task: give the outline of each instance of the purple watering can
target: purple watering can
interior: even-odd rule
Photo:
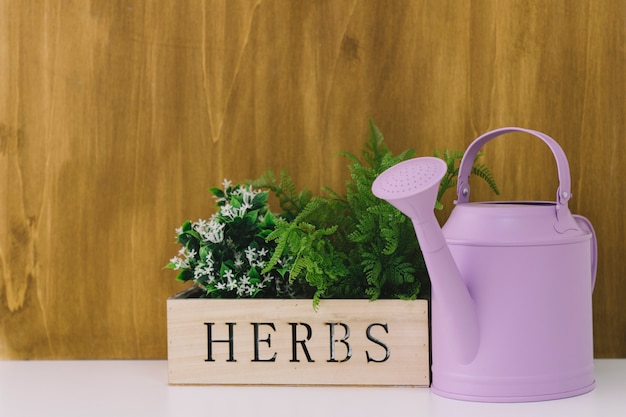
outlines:
[[[442,396],[464,400],[494,402],[521,402],[564,398],[592,391],[595,385],[593,370],[592,295],[595,280],[597,252],[595,233],[589,221],[581,216],[571,214],[567,204],[571,196],[569,165],[558,142],[541,132],[514,127],[508,127],[491,131],[477,138],[467,149],[459,167],[456,205],[444,227],[440,229],[433,210],[440,182],[448,167],[441,159],[428,157],[417,158],[400,163],[382,173],[373,184],[372,191],[377,197],[387,200],[412,220],[431,279],[432,293],[432,391]],[[472,166],[479,149],[491,139],[510,132],[525,132],[544,141],[552,151],[557,163],[560,186],[557,191],[556,202],[528,201],[469,203],[470,188],[468,182]]]

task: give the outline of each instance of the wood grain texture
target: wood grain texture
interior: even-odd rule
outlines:
[[[427,300],[380,300],[375,303],[365,300],[322,300],[318,309],[314,311],[310,300],[269,300],[265,299],[233,300],[167,299],[169,384],[250,385],[354,385],[428,386],[430,382],[428,304]]]
[[[341,189],[349,173],[339,151],[358,152],[367,135],[367,120],[372,116],[395,152],[412,146],[421,156],[442,148],[464,149],[472,139],[492,128],[515,125],[541,130],[558,140],[570,160],[574,196],[570,208],[592,220],[599,238],[599,271],[594,297],[595,348],[597,357],[626,357],[625,268],[623,263],[626,201],[619,176],[625,163],[626,82],[626,0],[516,0],[306,1],[270,0],[246,1],[123,1],[45,2],[0,0],[0,358],[162,358],[166,356],[166,298],[182,288],[162,266],[177,252],[173,230],[185,220],[210,216],[213,204],[206,189],[227,177],[235,181],[258,177],[264,170],[287,168],[298,184],[318,191],[321,184]],[[514,135],[487,144],[485,158],[503,191],[502,199],[554,199],[557,173],[549,151],[541,142]],[[481,183],[473,187],[474,200],[493,198]]]

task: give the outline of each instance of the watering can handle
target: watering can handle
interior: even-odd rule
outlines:
[[[459,168],[456,204],[468,203],[470,194],[469,179],[472,167],[479,150],[489,141],[503,134],[515,132],[523,132],[528,133],[544,141],[552,151],[557,163],[558,175],[560,184],[557,190],[556,203],[557,201],[557,213],[562,210],[567,212],[568,208],[568,201],[571,197],[570,171],[567,159],[561,147],[554,139],[543,133],[533,130],[516,127],[505,127],[488,132],[475,139],[469,146],[465,152]]]
[[[595,286],[597,267],[597,241],[595,232],[589,220],[579,215],[571,215],[568,206],[568,202],[571,197],[570,171],[567,159],[561,147],[554,139],[543,133],[533,130],[516,127],[505,127],[488,132],[474,140],[469,146],[464,155],[459,168],[456,204],[468,203],[470,193],[469,178],[473,164],[480,148],[490,140],[507,133],[516,132],[523,132],[528,133],[544,141],[551,150],[556,160],[559,180],[556,199],[556,219],[555,228],[558,232],[562,233],[570,229],[581,229],[591,234],[591,279],[592,291]]]

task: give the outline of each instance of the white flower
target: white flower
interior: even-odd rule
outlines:
[[[240,296],[240,297],[244,295],[246,288],[244,286],[241,286],[237,287],[237,295]]]
[[[204,274],[204,269],[202,268],[197,267],[194,271],[194,280],[197,280],[201,278]]]
[[[224,290],[226,287],[226,285],[222,282],[218,282],[215,287],[216,287],[216,289],[220,290]]]
[[[229,179],[224,178],[222,185],[223,189],[226,189],[232,185],[232,181],[228,180]]]
[[[240,285],[243,286],[249,285],[250,283],[250,277],[246,274],[244,274],[240,281]]]
[[[221,243],[224,239],[224,229],[226,225],[217,221],[213,221],[208,224],[208,229],[206,233],[207,234],[202,237],[209,241],[216,244]]]
[[[212,217],[209,222],[201,219],[197,222],[192,225],[194,229],[200,236],[205,242],[220,243],[223,241],[224,235],[223,229],[224,231],[225,224],[219,222],[217,217]]]
[[[200,233],[205,230],[208,226],[208,225],[207,221],[203,219],[199,219],[198,221],[193,223],[192,225],[193,229]]]
[[[228,218],[232,221],[236,216],[237,218],[237,211],[230,203],[226,203],[225,205],[221,207],[220,211],[223,216]]]
[[[213,257],[213,253],[211,250],[207,250],[205,253],[205,258],[200,260],[212,266],[213,266],[214,262]]]
[[[232,270],[231,269],[227,269],[224,271],[223,278],[230,280],[232,280],[234,278],[234,274]]]
[[[249,264],[252,265],[252,264],[256,258],[256,249],[250,246],[246,248],[244,252]]]
[[[185,247],[181,247],[179,251],[178,250],[178,255],[170,260],[175,265],[175,269],[185,269],[190,268],[190,259],[196,258],[197,252],[194,250],[189,250]]]
[[[174,264],[175,268],[174,267],[175,270],[182,269],[186,269],[190,267],[189,263],[187,259],[183,259],[178,257],[173,258],[169,260]]]
[[[257,289],[253,286],[249,286],[248,288],[247,286],[247,292],[249,296],[252,296],[256,290]]]

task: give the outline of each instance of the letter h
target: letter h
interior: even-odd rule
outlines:
[[[237,362],[234,358],[234,327],[237,323],[227,323],[229,331],[229,335],[228,339],[218,340],[213,340],[212,335],[212,327],[216,323],[204,323],[207,328],[207,359],[205,359],[205,362],[214,362],[213,355],[213,351],[212,347],[213,343],[229,343],[229,358],[226,362]]]

